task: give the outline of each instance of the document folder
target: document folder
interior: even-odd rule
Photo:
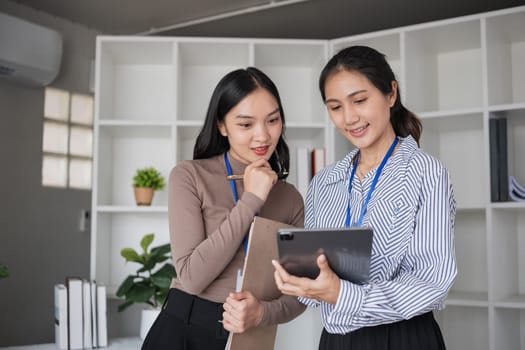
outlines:
[[[250,229],[247,252],[244,264],[240,289],[242,291],[250,291],[257,299],[267,301],[275,299],[281,296],[281,292],[277,289],[274,278],[274,270],[271,260],[278,258],[277,242],[274,238],[279,228],[291,228],[292,226],[279,222],[259,217],[255,217]],[[227,344],[226,350],[272,350],[274,347],[277,329],[277,325],[270,325],[268,326],[252,328],[243,333],[230,333]]]

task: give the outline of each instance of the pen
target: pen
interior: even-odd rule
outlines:
[[[244,176],[243,174],[233,174],[235,175],[231,175],[227,176],[227,179],[230,180],[242,180]],[[278,178],[279,179],[283,179],[289,173],[286,171],[282,172],[277,174]]]

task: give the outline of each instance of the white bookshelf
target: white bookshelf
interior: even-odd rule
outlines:
[[[447,309],[437,313],[449,350],[525,349],[525,203],[490,203],[489,117],[506,116],[508,124],[509,172],[525,185],[525,6],[510,9],[404,27],[327,41],[319,40],[101,36],[97,43],[95,143],[91,277],[107,285],[110,295],[132,268],[125,265],[118,251],[125,246],[138,247],[139,237],[148,232],[156,232],[156,243],[169,242],[167,219],[167,191],[156,192],[152,208],[135,207],[131,187],[131,178],[137,168],[152,164],[167,176],[171,168],[181,160],[191,159],[195,138],[200,129],[212,91],[219,79],[230,70],[253,65],[259,67],[273,79],[281,93],[287,125],[286,135],[292,156],[290,182],[295,183],[295,150],[297,146],[326,147],[328,163],[343,157],[352,147],[330,124],[318,90],[318,77],[323,66],[331,54],[346,46],[360,44],[372,46],[385,54],[399,80],[401,96],[407,106],[421,117],[423,125],[422,148],[441,159],[451,171],[458,207],[455,235],[458,275],[447,301]]]

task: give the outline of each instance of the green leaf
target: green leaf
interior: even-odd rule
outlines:
[[[169,243],[152,248],[151,250],[151,254],[153,255],[160,256],[170,253],[171,249],[171,247]]]
[[[174,266],[171,264],[164,264],[159,270],[155,272],[152,276],[161,276],[176,277],[177,275]]]
[[[165,303],[164,302],[168,295],[169,291],[169,289],[163,289],[165,290],[160,290],[158,294],[157,295],[157,299],[161,301],[161,303]]]
[[[128,307],[133,304],[133,302],[128,300],[129,301],[126,301],[118,306],[118,312],[120,312],[124,310]]]
[[[150,244],[151,244],[154,239],[154,233],[148,233],[150,234],[146,234],[142,239],[140,244],[143,249],[144,252],[146,253]]]
[[[117,291],[117,296],[125,298],[125,302],[119,306],[119,311],[123,310],[133,303],[145,303],[150,305],[157,306],[164,301],[168,293],[171,282],[176,275],[175,269],[171,263],[166,261],[171,260],[171,247],[169,243],[153,247],[150,247],[154,239],[154,233],[148,233],[143,236],[140,242],[143,252],[141,255],[131,248],[125,248],[121,250],[121,255],[128,261],[138,262],[141,266],[137,270],[136,275],[130,275],[122,282]],[[156,268],[157,270],[153,273]]]
[[[176,277],[176,273],[174,267],[170,264],[166,264],[160,269],[154,273],[151,277],[151,282],[156,286],[161,289],[169,289],[169,287],[173,278]]]
[[[133,187],[147,187],[152,188],[155,190],[162,190],[165,186],[164,178],[155,168],[151,167],[145,167],[147,168],[138,169],[133,177]]]
[[[124,296],[129,290],[133,287],[134,283],[135,276],[129,275],[122,283],[119,287],[116,293],[117,296],[120,297]]]
[[[163,276],[157,276],[153,277],[152,275],[151,279],[152,283],[159,288],[169,288],[172,279],[171,277]]]
[[[151,300],[155,293],[155,287],[150,285],[140,283],[136,284],[127,292],[126,297],[127,300],[137,303],[146,303]]]
[[[0,264],[0,278],[4,278],[9,277],[9,273],[8,269],[6,265]]]
[[[123,256],[126,260],[127,261],[131,261],[141,263],[143,262],[141,258],[137,252],[134,249],[130,248],[123,248],[121,251],[121,256]]]

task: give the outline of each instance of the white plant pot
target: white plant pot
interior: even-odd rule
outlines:
[[[144,340],[149,330],[158,316],[161,310],[162,309],[145,309],[141,311],[140,333],[140,340]]]

